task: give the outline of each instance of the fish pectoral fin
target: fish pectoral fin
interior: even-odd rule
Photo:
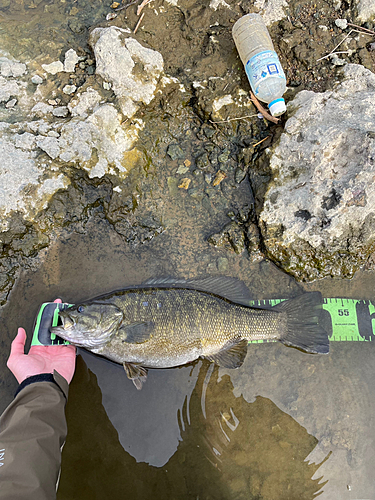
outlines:
[[[131,324],[126,325],[122,325],[119,330],[119,334],[120,333],[126,337],[121,341],[128,343],[144,343],[150,339],[154,330],[154,324],[151,320],[147,322],[138,322]]]
[[[222,367],[231,368],[231,369],[240,367],[243,363],[247,353],[247,349],[248,343],[247,339],[235,338],[224,345],[222,349],[217,353],[213,355],[205,356],[205,358],[209,360]]]
[[[141,390],[144,383],[146,382],[147,378],[147,373],[148,373],[147,369],[139,365],[131,363],[125,362],[123,364],[127,377],[131,380],[132,380],[135,386],[138,390]]]

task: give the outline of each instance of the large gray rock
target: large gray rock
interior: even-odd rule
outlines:
[[[309,91],[301,91],[288,107],[289,117],[279,143],[270,159],[270,166],[274,177],[267,191],[260,219],[265,245],[271,258],[299,279],[310,280],[328,275],[346,277],[352,276],[359,267],[364,264],[375,247],[375,74],[358,65],[348,65],[343,69],[344,79],[334,90],[319,94]]]
[[[94,51],[96,60],[96,73],[110,84],[119,101],[122,113],[129,118],[133,116],[137,110],[140,103],[149,104],[154,96],[157,84],[163,72],[163,56],[158,52],[144,47],[136,40],[128,36],[130,31],[112,26],[108,28],[97,28],[92,31],[90,41]]]
[[[375,2],[372,0],[358,0],[358,18],[362,21],[364,22],[374,18],[375,16]]]

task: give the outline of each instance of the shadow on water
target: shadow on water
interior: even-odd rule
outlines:
[[[163,398],[153,398],[144,410],[152,414],[160,411],[161,405],[167,413],[173,412],[179,429],[179,440],[177,448],[166,464],[159,468],[137,461],[120,443],[119,434],[109,418],[103,405],[103,396],[96,376],[87,366],[82,357],[78,357],[75,379],[71,387],[67,411],[69,434],[63,451],[62,470],[57,499],[62,500],[75,498],[86,499],[106,498],[121,499],[128,491],[134,499],[213,499],[217,500],[242,499],[313,499],[325,483],[312,478],[319,466],[305,460],[318,441],[290,416],[282,411],[269,398],[257,397],[253,403],[248,403],[242,396],[235,397],[230,377],[225,375],[218,381],[218,368],[206,362],[196,364],[193,390],[181,404],[165,409]],[[129,383],[126,404],[134,410],[132,399],[140,396]],[[142,422],[144,415],[138,414],[137,419]],[[164,374],[172,371],[162,370]]]

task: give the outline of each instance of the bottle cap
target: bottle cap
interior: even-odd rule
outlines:
[[[286,106],[285,102],[283,98],[279,98],[269,103],[268,107],[272,115],[276,117],[282,115],[286,110]]]

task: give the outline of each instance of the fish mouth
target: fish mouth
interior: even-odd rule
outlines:
[[[70,340],[67,338],[65,338],[65,335],[71,331],[74,327],[76,323],[73,319],[67,316],[60,314],[59,316],[58,325],[54,327],[51,328],[51,332],[57,335],[58,335],[66,340]]]

